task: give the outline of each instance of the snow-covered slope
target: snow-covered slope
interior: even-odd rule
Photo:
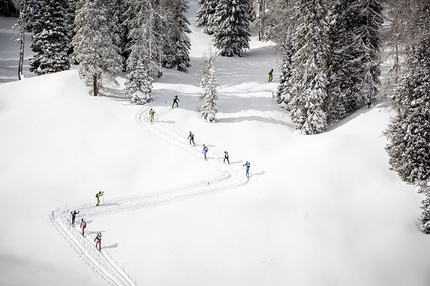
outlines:
[[[216,60],[219,89],[217,123],[205,123],[196,111],[201,104],[198,74],[203,53],[209,47],[210,39],[193,26],[192,68],[188,74],[168,70],[154,85],[154,101],[148,106],[136,106],[118,97],[92,97],[75,70],[0,85],[0,212],[2,219],[0,238],[0,285],[319,285],[428,285],[429,240],[417,227],[420,199],[413,187],[405,185],[389,168],[382,131],[386,128],[391,113],[382,105],[360,110],[322,135],[304,136],[296,133],[287,113],[271,98],[278,84],[266,82],[266,73],[278,63],[269,43],[261,43],[252,38],[251,49],[244,58],[220,58]],[[70,227],[67,220],[71,209],[78,209],[88,222],[87,237],[81,237],[79,228]],[[103,232],[103,248],[101,253],[95,250],[92,240],[96,232]],[[101,206],[95,207],[95,193],[100,190],[106,191]],[[194,131],[197,147],[191,147],[186,140],[189,131]],[[181,98],[179,108],[171,110],[171,100],[176,93]],[[247,180],[242,164],[251,161],[251,178]],[[232,165],[222,164],[224,150],[229,150]],[[201,144],[209,145],[208,161],[203,160]],[[155,124],[148,123],[150,106],[156,111]]]

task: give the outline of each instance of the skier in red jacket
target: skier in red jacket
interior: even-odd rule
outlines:
[[[82,229],[82,233],[83,237],[85,233],[85,229],[87,225],[87,224],[84,220],[84,218],[82,218],[81,221],[80,228]]]
[[[95,238],[94,240],[96,248],[100,251],[101,251],[101,244],[102,234],[99,232]]]

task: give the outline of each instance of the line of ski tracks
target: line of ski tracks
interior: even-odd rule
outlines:
[[[243,185],[248,182],[240,168],[233,166],[228,166],[224,164],[217,158],[209,158],[208,163],[220,170],[221,175],[217,177],[177,187],[166,191],[139,196],[120,198],[110,201],[106,201],[101,209],[92,205],[87,205],[77,206],[72,209],[80,209],[80,215],[85,217],[88,221],[96,217],[117,212],[128,211],[143,208],[152,207],[198,196],[217,193]],[[71,246],[85,262],[88,266],[111,285],[138,285],[137,281],[114,259],[110,256],[107,250],[98,251],[95,247],[90,231],[84,238],[77,229],[71,227],[70,216],[71,209],[56,209],[50,213],[50,219],[53,225],[61,235],[69,242]],[[143,107],[136,115],[137,122],[143,127],[147,129],[155,136],[173,145],[190,153],[190,155],[201,158],[201,152],[189,146],[187,142],[181,137],[164,127],[159,123],[151,123],[147,120],[148,116],[149,107]],[[163,111],[157,112],[158,118],[169,112],[171,108],[167,108]]]

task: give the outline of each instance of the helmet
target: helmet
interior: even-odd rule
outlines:
[[[98,232],[97,236],[100,237],[102,236],[101,232]]]

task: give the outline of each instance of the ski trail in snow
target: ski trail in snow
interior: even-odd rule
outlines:
[[[242,170],[235,166],[224,164],[220,159],[211,159],[206,162],[219,170],[221,175],[170,189],[162,192],[152,193],[141,196],[124,197],[105,201],[102,207],[96,207],[92,204],[77,206],[72,209],[79,209],[81,216],[85,216],[89,221],[93,218],[117,212],[129,211],[141,208],[154,207],[160,205],[204,195],[213,194],[240,186],[248,183],[250,181],[244,175]],[[91,269],[99,275],[111,285],[139,285],[126,270],[114,259],[109,254],[107,250],[102,248],[101,253],[96,249],[90,233],[86,237],[82,236],[78,229],[71,227],[70,222],[70,209],[56,209],[50,213],[50,220],[57,231],[69,242],[71,246],[79,255]],[[148,130],[155,136],[163,140],[176,147],[186,151],[192,156],[201,158],[201,153],[195,148],[190,148],[187,140],[164,127],[162,123],[156,122],[151,124],[148,114],[150,106],[142,108],[136,115],[136,120],[140,125]],[[171,108],[166,108],[158,113],[158,118],[171,111]]]
[[[138,285],[125,270],[116,262],[110,257],[106,250],[98,251],[95,247],[90,235],[86,233],[86,237],[82,236],[78,228],[78,231],[70,225],[69,214],[69,210],[64,210],[58,209],[51,212],[50,219],[54,226],[64,238],[68,240],[71,246],[84,260],[86,265],[88,265],[95,272],[112,285]]]

